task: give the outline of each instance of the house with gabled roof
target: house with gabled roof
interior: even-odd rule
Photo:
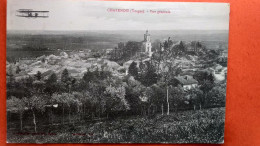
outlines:
[[[198,86],[198,81],[193,78],[193,77],[189,75],[185,75],[183,76],[177,76],[174,78],[177,84],[177,85],[181,85],[182,86],[184,90],[188,90],[197,86]]]

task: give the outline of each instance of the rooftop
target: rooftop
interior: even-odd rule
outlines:
[[[184,76],[178,76],[174,78],[179,81],[182,85],[189,85],[194,84],[198,84],[198,81],[193,78],[192,76],[186,75]]]

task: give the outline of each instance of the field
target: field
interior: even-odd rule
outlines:
[[[25,132],[21,132],[9,129],[7,133],[7,141],[10,143],[129,143],[133,142],[138,143],[206,143],[223,143],[224,137],[223,133],[224,127],[225,107],[220,108],[215,108],[209,109],[172,112],[169,116],[157,114],[156,116],[151,118],[140,116],[122,117],[110,120],[91,122],[84,122],[84,124],[75,123],[75,125],[54,125],[52,126],[46,125],[45,128],[39,129],[38,133],[34,133],[33,126],[29,127]]]

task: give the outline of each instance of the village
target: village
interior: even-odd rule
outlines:
[[[137,63],[137,67],[139,67],[141,61],[143,63],[151,60],[153,52],[154,53],[162,52],[164,49],[163,47],[159,48],[162,50],[157,49],[152,52],[152,44],[150,36],[147,30],[144,36],[144,40],[140,42],[132,42],[137,44],[139,50],[135,51],[135,55],[132,55],[132,57],[122,63],[121,60],[119,64],[117,61],[121,58],[125,56],[122,55],[129,53],[129,50],[127,50],[124,42],[120,42],[116,48],[112,49],[106,49],[97,53],[92,53],[91,50],[85,49],[87,50],[73,51],[68,53],[64,52],[60,52],[60,56],[53,55],[43,56],[37,57],[33,59],[21,59],[14,64],[7,62],[6,70],[9,71],[11,70],[15,73],[14,76],[16,80],[22,79],[27,77],[36,75],[38,71],[41,72],[44,78],[48,78],[53,72],[60,76],[64,69],[67,69],[71,76],[77,79],[82,78],[87,71],[93,71],[96,69],[101,70],[102,66],[104,70],[112,72],[113,75],[122,77],[128,75],[129,66],[134,62]],[[174,64],[178,64],[178,68],[182,70],[182,73],[177,76],[176,75],[176,79],[184,79],[182,81],[188,80],[185,82],[180,82],[184,88],[194,86],[193,84],[188,84],[194,82],[194,78],[192,77],[196,71],[206,72],[213,75],[215,82],[220,82],[226,80],[227,66],[222,64],[227,62],[227,51],[223,50],[218,50],[218,55],[216,59],[214,64],[209,67],[205,67],[205,65],[209,65],[205,61],[204,65],[197,55],[189,55],[190,54],[202,51],[202,47],[192,47],[190,42],[186,49],[188,55],[181,57],[176,58]],[[179,44],[181,42],[177,42],[171,46]],[[162,64],[161,67],[165,67]]]
[[[60,131],[56,127],[70,125],[77,129],[77,125],[96,122],[104,121],[104,119],[115,119],[128,116],[141,116],[149,119],[153,119],[159,115],[168,117],[174,113],[195,111],[206,112],[225,107],[225,95],[227,71],[227,51],[222,49],[216,50],[211,50],[198,41],[185,42],[169,38],[157,43],[152,42],[152,37],[147,29],[144,34],[144,38],[138,41],[119,42],[117,47],[95,51],[87,49],[72,51],[60,51],[59,55],[44,55],[34,58],[20,58],[15,62],[7,62],[6,68],[7,72],[7,105],[8,120],[17,121],[8,123],[9,129],[17,129],[17,125],[20,131],[32,131],[35,133],[45,130],[44,125],[52,125],[56,132]],[[104,139],[109,138],[103,134],[112,132],[116,129],[111,129],[100,132]],[[220,123],[206,123],[221,126]],[[122,141],[129,141],[122,137]],[[26,125],[22,123],[34,123]],[[96,138],[86,142],[92,142]],[[42,117],[48,117],[43,120]]]

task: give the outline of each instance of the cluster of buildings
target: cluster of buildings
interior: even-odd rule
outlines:
[[[128,74],[128,68],[134,60],[130,60],[126,62],[121,66],[115,62],[107,59],[102,56],[100,57],[93,57],[93,52],[87,51],[82,51],[69,55],[65,52],[61,52],[59,56],[52,55],[39,57],[34,59],[33,63],[29,65],[31,69],[29,72],[22,71],[18,74],[16,76],[17,79],[24,78],[37,73],[41,69],[43,76],[48,76],[54,72],[61,71],[65,68],[67,68],[71,75],[77,78],[81,78],[88,68],[93,68],[98,67],[99,69],[106,64],[107,69],[111,71],[119,76],[123,76]],[[216,81],[222,81],[226,79],[227,68],[222,66],[218,64],[212,67],[203,70],[200,64],[196,64],[197,56],[188,55],[189,59],[186,58],[186,60],[181,58],[179,59],[180,65],[179,65],[184,73],[180,75],[175,77],[175,81],[185,89],[183,90],[188,90],[198,85],[198,81],[196,81],[193,77],[194,72],[199,71],[204,71],[208,72],[213,75]],[[138,48],[137,54],[143,54],[147,56],[148,61],[153,53],[152,49],[151,36],[147,30],[144,35],[143,41],[139,42],[135,42]],[[115,60],[119,59],[125,53],[131,53],[126,51],[126,44],[121,41],[115,49],[109,49],[105,50],[106,56],[110,56],[110,59]],[[202,49],[202,45],[198,42],[191,42],[187,44],[187,52],[197,52]],[[227,59],[227,51],[221,49],[219,53],[219,59]],[[141,61],[137,61],[137,65]],[[28,66],[23,68],[29,68]],[[54,71],[50,70],[53,69]],[[22,62],[22,60],[19,61]]]

